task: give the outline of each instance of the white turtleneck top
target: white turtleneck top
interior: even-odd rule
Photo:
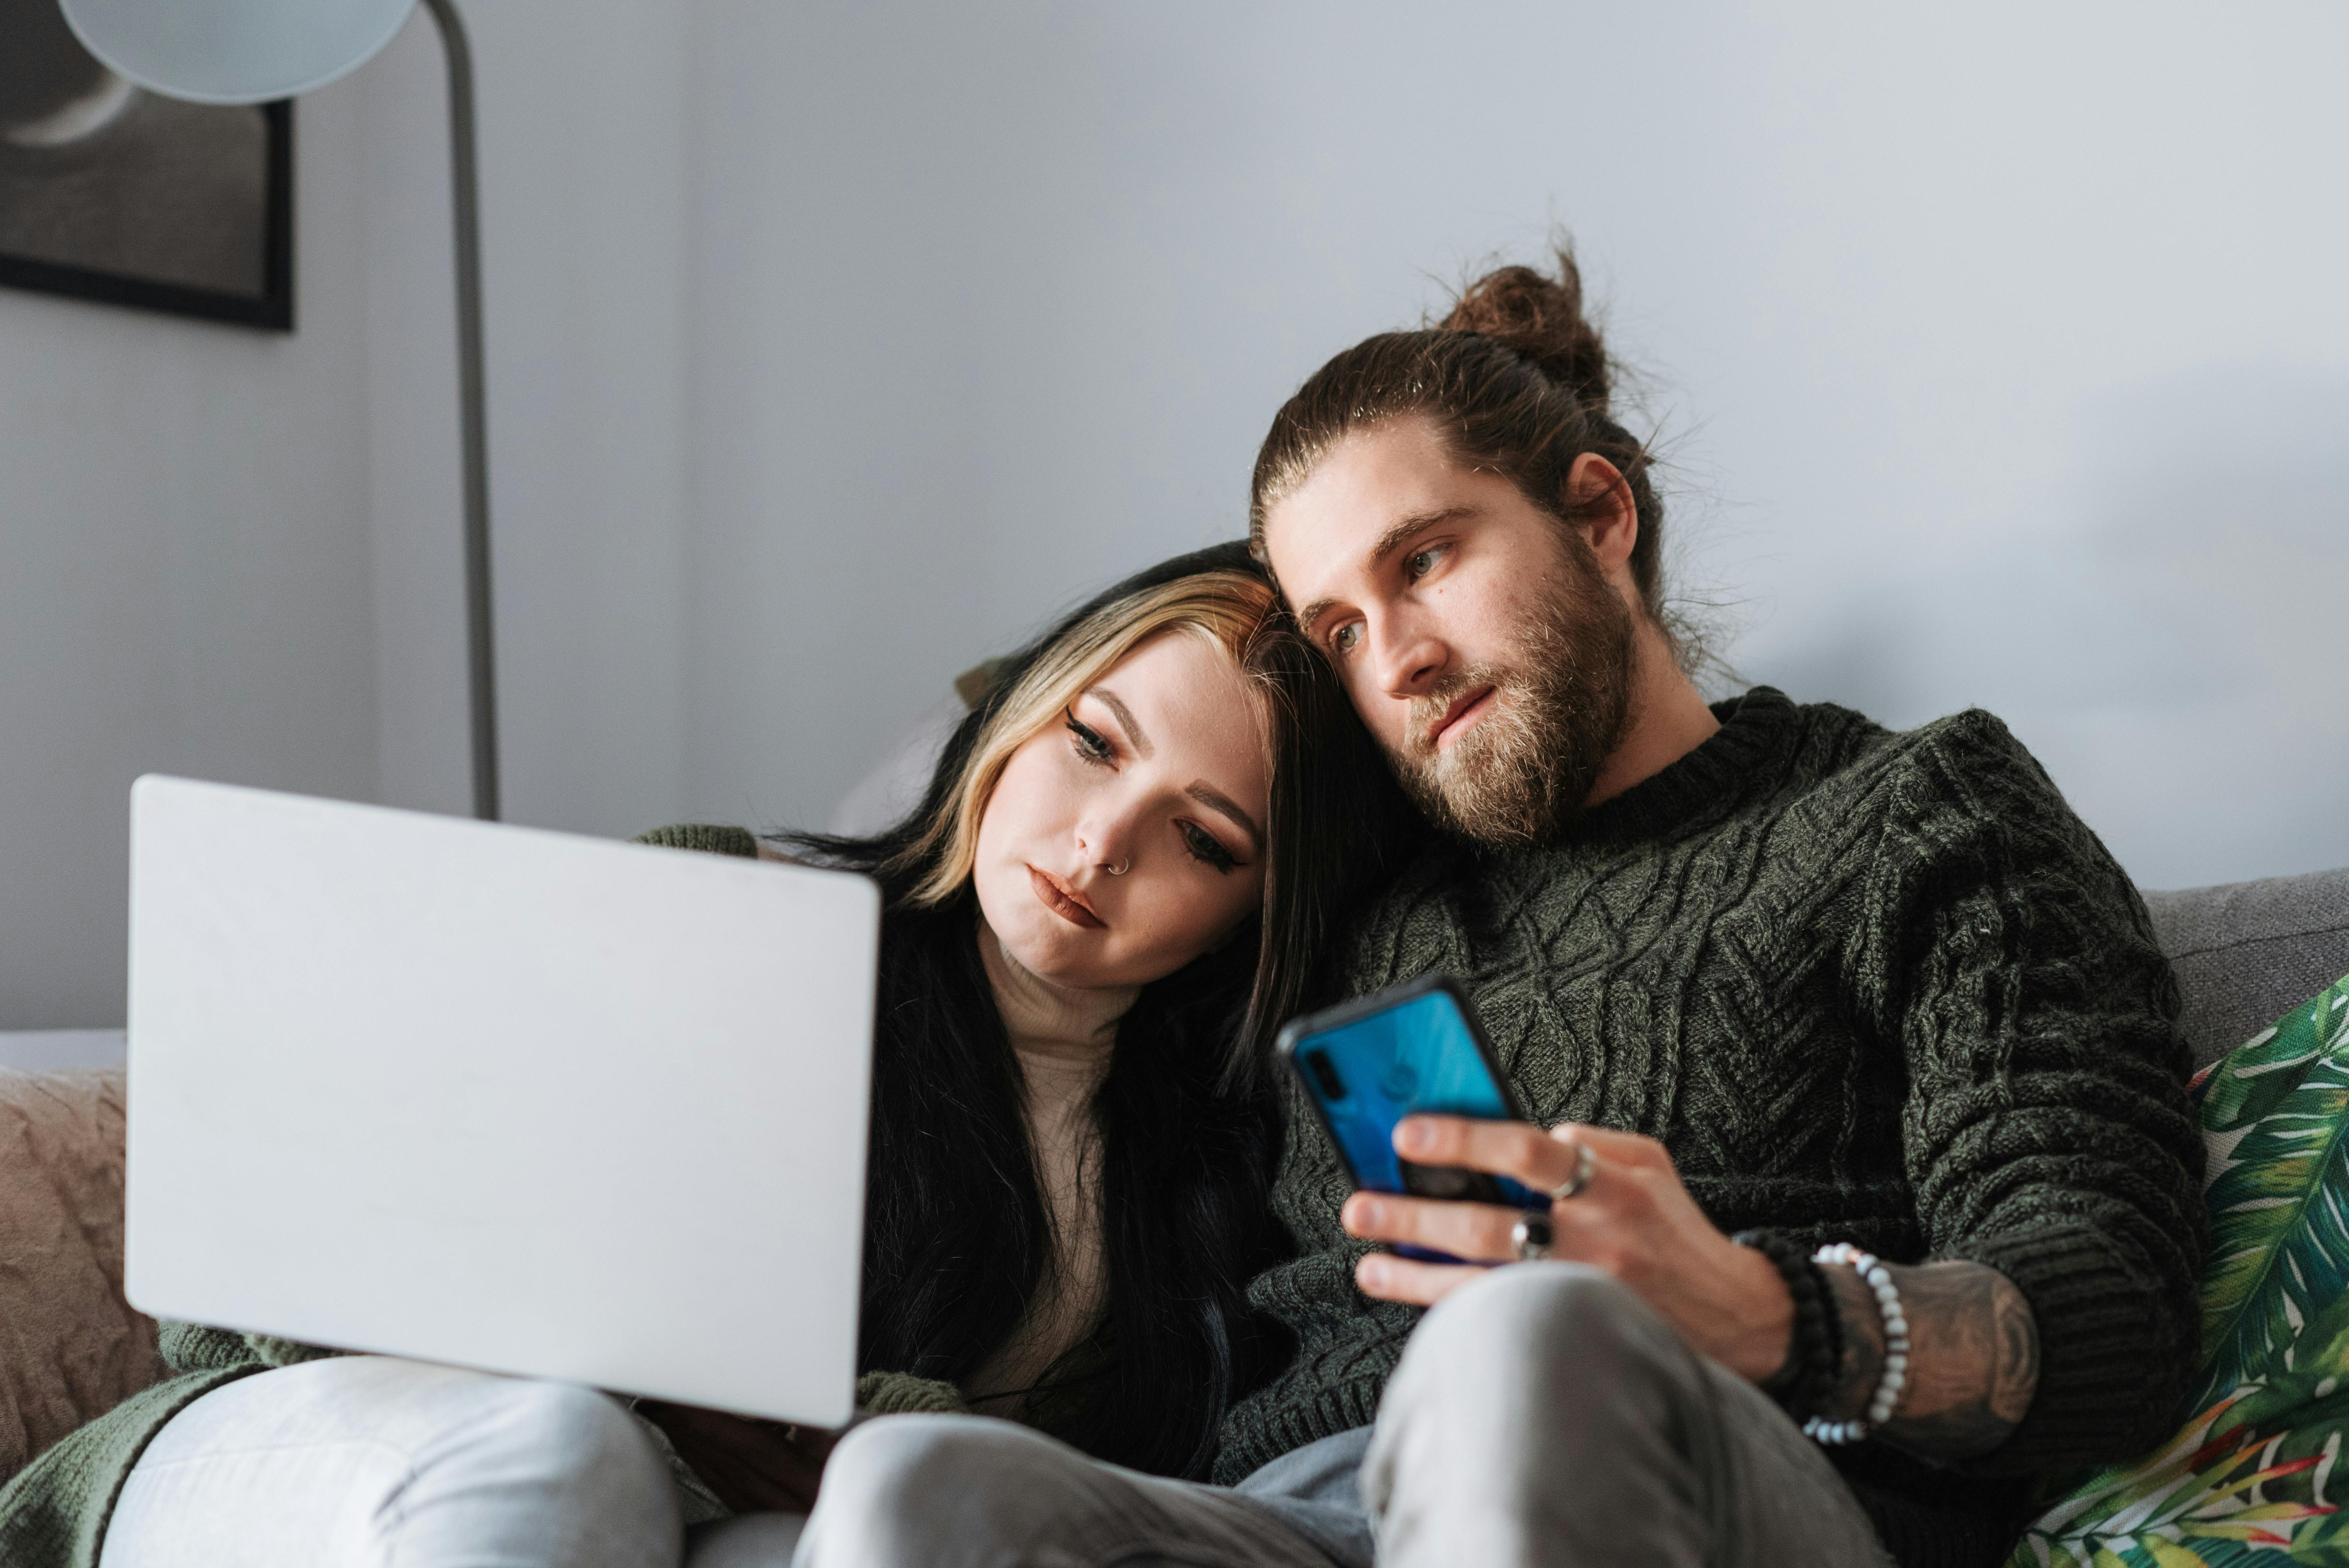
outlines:
[[[1052,1233],[1050,1262],[1020,1325],[963,1385],[976,1409],[1015,1416],[1053,1362],[1093,1330],[1106,1300],[1106,1260],[1101,1206],[1100,1132],[1092,1102],[1107,1072],[1119,1021],[1138,997],[1140,986],[1083,990],[1058,985],[1020,966],[983,919],[978,929],[979,950],[1022,1077],[1023,1102],[1040,1195]]]

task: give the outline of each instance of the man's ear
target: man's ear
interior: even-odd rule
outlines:
[[[1639,537],[1638,510],[1630,488],[1620,470],[1608,459],[1596,452],[1580,455],[1572,464],[1565,485],[1568,513],[1584,536],[1602,571],[1611,577],[1625,572]]]

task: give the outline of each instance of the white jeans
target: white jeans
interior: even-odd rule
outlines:
[[[678,1568],[683,1532],[668,1467],[632,1418],[611,1398],[580,1387],[503,1377],[374,1356],[320,1360],[254,1375],[206,1394],[162,1428],[127,1480],[104,1542],[100,1568]]]

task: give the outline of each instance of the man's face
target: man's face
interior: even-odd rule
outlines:
[[[1389,754],[1405,788],[1437,824],[1482,842],[1537,842],[1579,810],[1628,722],[1633,645],[1631,614],[1577,531],[1532,504],[1508,479],[1457,467],[1431,422],[1413,418],[1359,433],[1340,443],[1265,519],[1268,560],[1308,638],[1332,661],[1365,724]]]

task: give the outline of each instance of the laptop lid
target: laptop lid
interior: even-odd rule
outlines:
[[[788,1420],[837,1426],[853,1409],[879,899],[858,876],[150,775],[132,789],[126,1295],[142,1312],[320,1344],[571,1381]]]

